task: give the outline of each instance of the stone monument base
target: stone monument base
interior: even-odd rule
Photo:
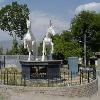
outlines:
[[[45,74],[44,78],[48,78],[53,77],[51,78],[56,77],[58,77],[60,73],[60,68],[62,65],[62,60],[54,60],[40,61],[30,61],[22,60],[24,61],[20,61],[20,63],[22,67],[22,74],[26,77],[24,78],[31,79],[36,77],[34,75],[40,76],[38,75],[42,73]],[[39,78],[38,76],[37,78]]]

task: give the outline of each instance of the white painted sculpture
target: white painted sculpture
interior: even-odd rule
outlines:
[[[27,21],[27,32],[24,37],[24,48],[27,48],[28,52],[29,52],[28,61],[32,60],[31,59],[31,55],[33,51],[33,47],[35,43],[35,39],[31,31],[31,22],[27,19],[26,23]]]
[[[43,46],[42,57],[42,61],[46,60],[45,59],[46,53],[46,47],[47,45],[51,46],[51,56],[53,54],[54,48],[54,44],[53,44],[51,36],[53,35],[54,37],[55,33],[55,32],[52,25],[51,20],[50,21],[50,25],[45,36],[43,40]]]

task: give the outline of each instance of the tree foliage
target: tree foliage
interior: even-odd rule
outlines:
[[[12,50],[11,51],[12,55],[14,55],[18,54],[19,50],[18,49],[18,43],[16,39],[14,39],[13,42]]]
[[[12,4],[6,5],[6,6],[1,8],[0,11],[0,26],[1,30],[6,31],[8,31],[11,36],[15,38],[15,36],[20,37],[22,39],[24,34],[27,32],[26,19],[27,18],[28,20],[29,16],[29,10],[26,4],[22,5],[21,5],[16,2],[12,2]]]
[[[27,49],[24,49],[24,45],[21,43],[19,44],[16,39],[13,39],[13,44],[11,50],[6,49],[8,50],[6,50],[6,55],[28,55],[28,53]]]
[[[38,56],[42,56],[43,45],[42,41],[38,47],[38,51],[36,52],[38,52]]]
[[[93,27],[93,22],[95,14],[94,12],[84,11],[82,11],[82,12],[75,16],[72,21],[71,26],[71,31],[75,36],[76,39],[83,41],[83,35],[86,34],[88,38],[92,38],[91,37],[94,32],[93,28],[92,25]]]
[[[21,55],[28,55],[28,50],[24,48],[24,44],[20,44],[18,47],[18,51],[20,52],[17,52]]]
[[[78,42],[73,40],[73,34],[72,36],[71,32],[67,31],[64,31],[60,34],[58,34],[53,37],[54,47],[54,56],[56,56],[56,59],[68,59],[66,58],[72,56],[76,56],[80,57],[81,55],[82,49],[79,44]]]
[[[85,11],[83,11],[81,12],[73,18],[71,25],[71,31],[74,36],[74,40],[75,39],[82,42],[83,44],[84,40],[83,37],[84,39],[84,34],[86,34],[86,38],[88,50],[89,49],[93,51],[97,51],[100,50],[100,46],[97,44],[100,44],[99,40],[100,42],[100,14],[95,13],[97,12]]]

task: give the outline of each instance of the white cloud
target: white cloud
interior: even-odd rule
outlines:
[[[75,13],[78,13],[84,10],[88,10],[93,11],[100,12],[100,3],[92,2],[90,3],[81,5],[76,8]]]
[[[69,23],[66,22],[68,21],[64,21],[57,17],[53,15],[46,13],[38,11],[32,11],[30,14],[30,19],[32,23],[32,31],[37,40],[43,38],[43,37],[46,32],[49,25],[49,23],[50,19],[51,19],[56,33],[61,32],[61,31],[69,28]]]

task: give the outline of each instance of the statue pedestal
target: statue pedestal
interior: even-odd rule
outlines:
[[[20,61],[21,67],[22,65],[22,72],[24,76],[25,74],[25,77],[29,79],[33,77],[30,77],[33,75],[31,74],[38,73],[36,74],[42,73],[40,69],[44,68],[45,69],[45,73],[47,78],[51,76],[49,75],[52,75],[52,78],[56,76],[57,78],[59,76],[60,72],[60,68],[62,65],[62,60],[55,60],[41,61],[28,61],[22,60],[24,61]]]

